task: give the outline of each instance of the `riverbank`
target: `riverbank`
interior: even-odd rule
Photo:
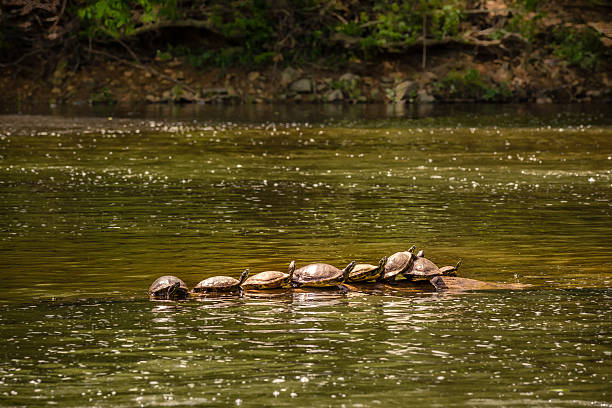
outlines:
[[[271,67],[250,70],[245,68],[211,68],[204,70],[195,69],[185,58],[176,57],[166,61],[158,59],[144,65],[120,59],[100,59],[95,63],[73,71],[60,64],[47,80],[35,79],[9,69],[0,81],[0,89],[6,101],[12,101],[16,106],[34,104],[69,105],[130,103],[219,103],[230,104],[253,103],[406,103],[501,102],[533,102],[537,103],[610,101],[612,97],[612,79],[606,70],[592,73],[567,65],[553,57],[524,64],[523,57],[504,57],[487,60],[474,49],[461,50],[442,48],[431,51],[426,71],[421,69],[418,55],[366,63],[354,62],[341,69],[331,69],[313,66],[277,68]]]
[[[189,19],[168,19],[161,14],[145,18],[140,14],[124,9],[125,27],[112,33],[114,16],[87,17],[87,7],[79,14],[58,12],[56,24],[51,27],[37,25],[39,11],[17,7],[2,16],[6,21],[5,38],[14,40],[0,46],[0,87],[5,103],[17,106],[47,104],[51,106],[68,105],[135,103],[163,104],[170,103],[260,104],[271,103],[354,103],[421,104],[467,102],[527,102],[543,104],[557,102],[609,102],[612,98],[612,30],[609,6],[592,1],[580,3],[539,1],[523,2],[500,1],[445,3],[431,9],[378,3],[371,7],[363,4],[356,8],[320,4],[317,13],[298,7],[258,9],[255,3],[249,8],[227,13],[213,7],[205,13],[180,9]],[[295,20],[290,24],[279,19],[281,14]]]

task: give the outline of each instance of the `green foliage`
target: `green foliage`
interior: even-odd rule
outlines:
[[[90,102],[92,104],[112,105],[118,102],[117,100],[108,87],[104,87],[101,91],[91,95]]]
[[[594,30],[590,28],[579,30],[568,27],[555,28],[554,34],[555,48],[554,53],[571,65],[577,66],[583,69],[594,70],[598,68],[604,53],[604,47],[599,34]]]
[[[341,80],[333,80],[330,86],[333,89],[337,89],[342,91],[344,95],[346,95],[349,99],[353,100],[357,100],[361,95],[361,91],[358,86],[358,81],[355,79],[345,79]]]
[[[480,75],[479,71],[475,69],[470,69],[463,71],[450,71],[446,78],[440,81],[435,83],[435,88],[437,92],[451,98],[492,101],[500,101],[505,100],[511,97],[512,93],[505,83],[498,86],[492,85],[487,85]]]
[[[377,1],[371,8],[372,16],[364,11],[353,20],[336,25],[335,30],[352,37],[357,37],[361,39],[361,47],[366,52],[376,49],[389,47],[398,42],[407,45],[414,44],[423,34],[423,24],[426,23],[426,33],[428,37],[439,39],[457,34],[461,20],[461,3],[457,0],[411,0],[400,2],[391,2]]]
[[[517,2],[527,10],[530,11],[535,11],[539,6],[540,0],[521,0]]]
[[[188,50],[184,53],[195,67],[214,65],[219,67],[262,65],[280,61],[303,63],[339,53],[331,49],[335,46],[329,40],[334,33],[342,33],[356,40],[360,47],[341,52],[343,59],[368,57],[382,50],[388,51],[397,44],[401,47],[413,44],[422,36],[424,22],[427,37],[439,39],[457,34],[462,20],[461,9],[464,5],[464,0],[420,0],[356,2],[348,6],[345,1],[330,2],[326,0],[298,0],[286,3],[267,0],[212,0],[200,5],[169,0],[85,0],[85,4],[76,6],[85,34],[91,38],[125,38],[143,30],[137,30],[144,26],[179,18],[207,21],[215,32],[225,39],[218,46]],[[171,56],[160,51],[157,56],[160,61]]]
[[[218,4],[213,7],[209,18],[215,28],[228,39],[240,43],[238,45],[215,49],[201,49],[188,52],[189,61],[194,67],[199,68],[212,65],[224,68],[236,65],[246,66],[263,65],[270,63],[278,53],[270,48],[275,39],[274,35],[275,21],[268,2],[260,0],[235,0],[225,4]]]
[[[173,57],[172,53],[168,51],[164,52],[157,50],[156,53],[156,59],[163,62],[169,61],[173,59]]]
[[[79,8],[77,14],[86,24],[85,32],[90,37],[95,37],[100,35],[118,38],[129,36],[137,26],[158,21],[160,17],[171,18],[175,18],[177,14],[177,0],[137,0],[133,1],[121,0],[90,0],[86,6]]]
[[[514,13],[512,17],[506,25],[505,30],[516,33],[520,34],[524,38],[529,41],[533,41],[535,37],[539,31],[538,26],[539,21],[542,19],[543,15],[539,13],[534,16],[528,16],[522,13],[518,12]]]
[[[175,102],[180,100],[183,94],[183,88],[181,85],[177,84],[176,86],[175,84],[171,90],[171,96],[173,101],[175,101]]]

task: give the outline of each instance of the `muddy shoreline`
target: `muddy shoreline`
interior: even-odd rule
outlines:
[[[430,68],[423,72],[418,65],[417,58],[409,59],[383,60],[372,63],[355,64],[336,70],[312,67],[247,69],[243,68],[195,70],[187,61],[176,58],[170,61],[153,61],[146,65],[136,65],[124,60],[102,60],[74,71],[68,70],[61,63],[47,79],[35,78],[10,69],[0,80],[0,91],[4,95],[5,105],[23,106],[38,105],[60,106],[132,104],[138,103],[157,104],[268,104],[273,103],[356,104],[361,103],[420,104],[481,102],[516,103],[571,103],[594,102],[609,103],[612,99],[612,79],[606,70],[590,74],[577,68],[565,66],[561,61],[537,61],[526,69],[518,59],[505,58],[480,61],[471,54],[452,50],[440,50],[430,56]],[[477,75],[478,82],[450,84],[454,86],[464,85],[463,98],[445,91],[449,76],[458,73]],[[480,87],[474,93],[470,87]]]

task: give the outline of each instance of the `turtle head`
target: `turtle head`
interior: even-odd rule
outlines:
[[[354,260],[348,264],[343,271],[343,281],[345,281],[347,280],[350,273],[352,271],[356,264],[356,261]]]
[[[291,264],[290,262],[288,270],[289,276],[289,280],[292,280],[293,274],[295,270],[295,261],[291,261]]]
[[[250,272],[248,268],[244,270],[239,280],[239,285],[241,285],[246,279],[249,273]]]
[[[380,259],[379,263],[379,267],[378,269],[382,271],[384,268],[386,264],[387,260],[387,256],[382,256],[384,257]]]
[[[168,288],[167,293],[167,298],[169,299],[175,296],[176,293],[180,287],[180,282],[177,281]]]
[[[408,250],[408,252],[413,253],[416,248],[416,245],[411,246]]]
[[[459,259],[459,260],[456,265],[455,268],[455,270],[458,270],[462,264],[462,259]]]

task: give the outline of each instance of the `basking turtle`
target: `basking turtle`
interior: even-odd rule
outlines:
[[[183,299],[187,297],[189,292],[187,287],[183,281],[176,276],[161,276],[152,283],[148,291],[150,297],[154,299]]]
[[[290,286],[294,271],[295,271],[295,263],[293,260],[289,266],[289,273],[285,273],[278,271],[267,271],[259,273],[248,278],[241,286],[245,289],[270,289]]]
[[[446,266],[441,269],[429,259],[425,258],[423,250],[420,250],[417,254],[411,266],[402,273],[408,280],[425,279],[431,279],[436,276],[449,275],[453,274],[458,269],[461,264],[460,260],[455,267],[451,266]]]
[[[443,276],[457,276],[456,272],[462,264],[462,260],[460,259],[455,266],[445,266],[440,268],[440,272],[441,271]]]
[[[213,292],[234,292],[242,290],[241,285],[246,279],[249,272],[248,267],[242,274],[239,280],[228,276],[216,276],[201,281],[193,288],[192,293]]]
[[[413,252],[416,247],[414,245],[406,251],[398,252],[392,255],[388,258],[383,271],[377,281],[386,282],[390,282],[394,281],[397,275],[401,273],[410,268],[415,257]]]
[[[348,277],[347,282],[360,282],[373,281],[377,279],[384,270],[387,261],[387,257],[385,255],[380,261],[378,266],[367,264],[356,264],[352,271],[350,272]]]
[[[331,265],[322,263],[311,264],[300,268],[296,270],[293,275],[292,282],[292,287],[331,287],[341,284],[346,281],[347,277],[354,267],[357,261],[352,261],[342,270],[339,269]]]

